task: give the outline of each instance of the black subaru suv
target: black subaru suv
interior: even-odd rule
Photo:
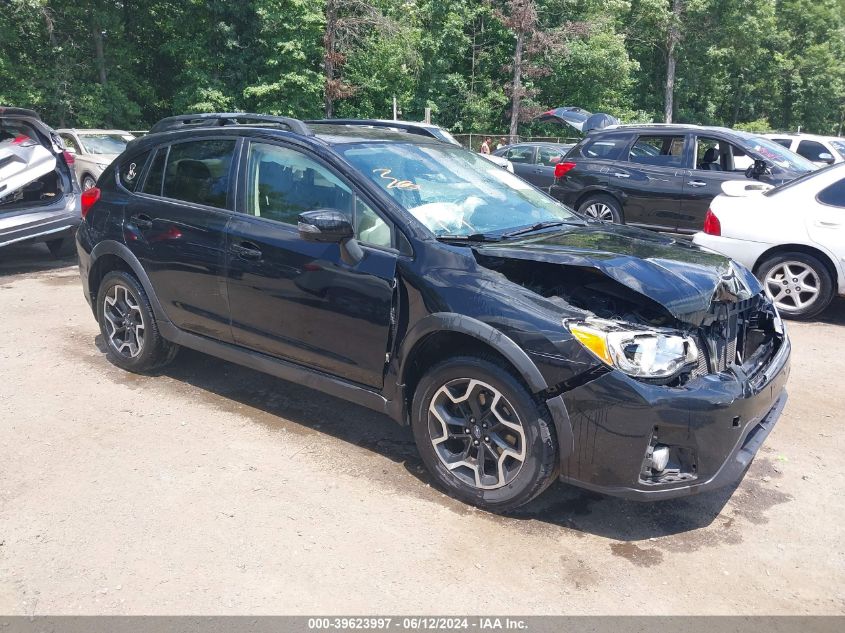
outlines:
[[[814,164],[771,140],[760,136],[725,128],[682,125],[651,124],[614,126],[593,132],[576,145],[555,167],[555,181],[549,190],[552,196],[587,216],[609,222],[622,223],[681,234],[690,234],[702,229],[706,213],[713,198],[721,193],[721,184],[728,180],[756,179],[778,185],[816,169]]]
[[[587,221],[535,188],[469,151],[419,136],[352,125],[322,124],[262,115],[218,114],[167,118],[126,149],[83,197],[84,220],[77,237],[82,285],[114,364],[129,371],[146,372],[166,366],[181,345],[297,382],[384,413],[410,427],[423,460],[436,482],[459,499],[496,511],[511,510],[536,496],[557,478],[596,491],[638,499],[660,499],[691,494],[737,481],[778,419],[785,402],[790,346],[777,313],[751,272],[725,258],[650,232]]]

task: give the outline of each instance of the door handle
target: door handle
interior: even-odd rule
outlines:
[[[153,220],[148,216],[144,214],[137,214],[130,217],[130,221],[136,225],[139,229],[143,230],[147,230],[153,228]]]
[[[837,228],[841,226],[841,223],[836,222],[822,221],[821,220],[817,222],[818,226],[829,228]]]
[[[616,172],[617,173],[613,173],[612,175],[619,178],[629,178],[630,176],[629,174]]]
[[[692,180],[694,181],[689,181],[687,184],[693,187],[703,187],[707,185],[707,183],[703,181],[699,180]]]
[[[232,244],[230,247],[230,251],[237,256],[247,260],[260,260],[262,257],[262,252],[256,245],[250,242],[242,242],[238,244]]]

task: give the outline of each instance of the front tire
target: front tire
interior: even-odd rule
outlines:
[[[814,256],[800,252],[789,252],[778,254],[762,263],[758,269],[758,276],[767,294],[773,301],[784,318],[799,320],[807,320],[815,317],[828,307],[834,295],[834,282],[826,266]]]
[[[545,405],[537,403],[525,387],[502,364],[475,357],[456,357],[434,366],[421,380],[415,392],[412,407],[412,428],[416,444],[425,465],[437,483],[449,494],[463,501],[494,512],[508,512],[532,500],[551,484],[557,471],[557,442],[553,424]]]
[[[578,210],[580,214],[590,219],[608,223],[623,224],[624,222],[621,208],[617,200],[608,195],[602,194],[597,194],[589,197],[581,203]]]
[[[178,346],[164,339],[160,333],[149,300],[141,285],[133,275],[124,271],[111,271],[101,281],[97,299],[97,316],[103,338],[107,347],[107,356],[112,363],[125,370],[137,373],[146,373],[162,368],[172,361],[178,350]]]

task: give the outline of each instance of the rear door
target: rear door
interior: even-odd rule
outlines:
[[[226,235],[225,228],[233,213],[234,187],[239,139],[229,137],[193,139],[159,147],[150,161],[144,182],[129,199],[126,206],[124,232],[127,245],[143,266],[167,315],[176,326],[187,331],[223,341],[232,341],[224,272]]]
[[[739,148],[732,147],[730,143],[714,136],[694,135],[692,150],[692,163],[694,167],[686,172],[682,199],[676,229],[682,233],[691,233],[702,230],[705,216],[713,199],[721,193],[721,184],[727,180],[745,179],[744,167],[739,171],[732,170],[733,160],[742,164],[740,154],[745,155]],[[737,157],[733,156],[736,151]]]
[[[627,151],[627,160],[615,162],[610,168],[608,174],[609,186],[619,191],[623,204],[623,215],[626,223],[667,231],[675,230],[679,219],[680,205],[687,165],[685,161],[686,135],[680,134],[646,133],[638,135]]]
[[[554,174],[556,165],[562,161],[564,152],[554,146],[538,146],[535,156],[535,161],[533,177],[530,181],[538,187],[544,189],[548,189],[554,182],[555,178]]]
[[[394,303],[396,266],[395,229],[335,168],[302,148],[254,140],[243,157],[241,211],[228,227],[228,285],[234,337],[237,344],[370,386],[381,387],[391,328],[395,318]],[[365,256],[355,265],[342,261],[339,244],[306,242],[298,236],[297,220],[300,213],[317,208],[338,210],[351,218]]]
[[[816,199],[817,204],[807,204],[808,212],[806,216],[806,221],[808,233],[813,240],[833,253],[838,262],[845,261],[845,177],[824,188],[817,194]]]

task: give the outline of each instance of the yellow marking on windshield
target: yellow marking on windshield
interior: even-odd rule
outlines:
[[[422,188],[419,185],[407,180],[401,180],[394,177],[390,176],[392,170],[387,168],[375,168],[372,173],[378,173],[380,177],[390,181],[386,186],[387,189],[397,188],[404,190],[419,190]]]

